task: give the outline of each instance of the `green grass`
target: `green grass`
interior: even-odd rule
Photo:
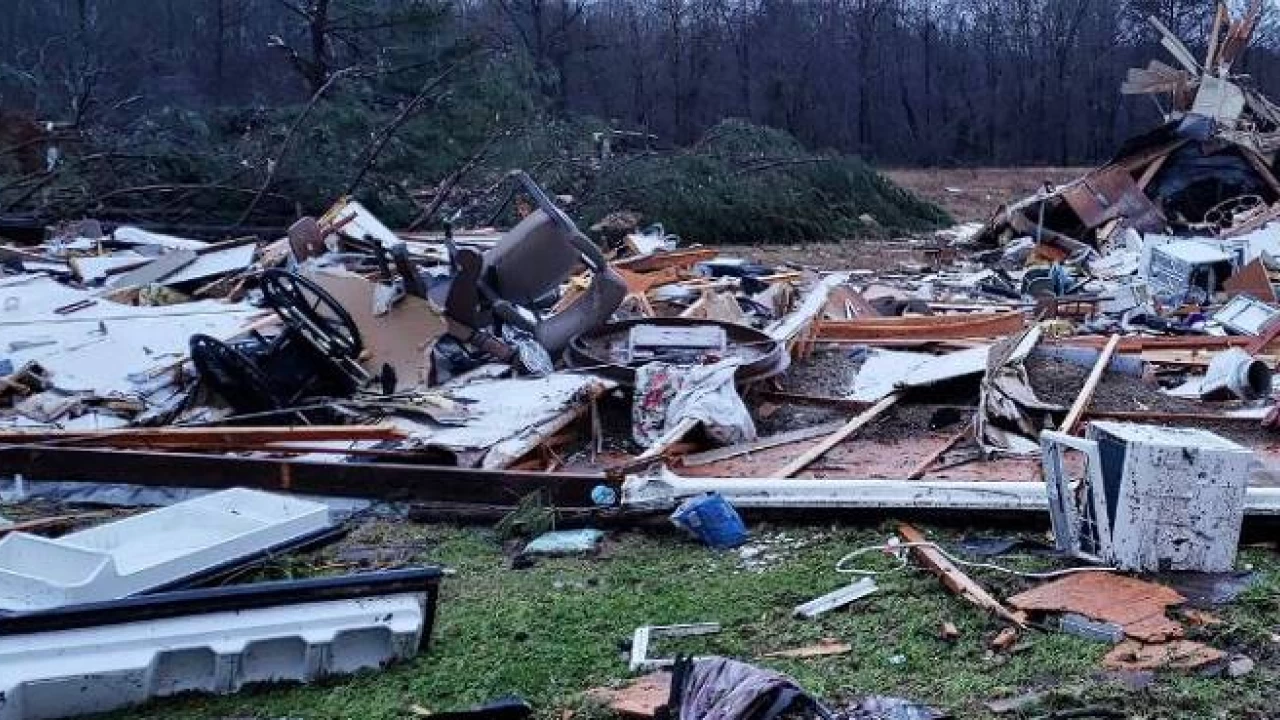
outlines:
[[[841,555],[857,547],[882,542],[892,528],[797,527],[755,528],[757,537],[787,537],[770,545],[773,556],[761,572],[743,568],[739,554],[710,551],[671,533],[615,532],[598,558],[542,560],[532,569],[512,570],[500,544],[488,529],[381,524],[363,529],[346,544],[420,543],[424,549],[413,560],[443,563],[457,572],[445,580],[436,637],[430,651],[411,662],[311,686],[259,688],[228,697],[186,697],[162,701],[118,716],[161,718],[405,718],[413,704],[436,710],[458,709],[514,692],[528,698],[545,718],[558,718],[568,708],[580,719],[604,716],[580,697],[583,690],[628,679],[624,645],[637,625],[714,621],[724,624],[724,633],[682,642],[679,648],[702,654],[718,653],[753,661],[790,673],[810,691],[833,702],[868,694],[891,694],[929,702],[964,718],[991,718],[982,701],[1034,690],[1055,688],[1042,705],[1023,717],[1084,704],[1108,705],[1142,718],[1274,717],[1279,710],[1280,646],[1272,638],[1280,629],[1280,564],[1270,551],[1247,550],[1242,561],[1262,570],[1262,582],[1233,606],[1217,612],[1228,623],[1204,636],[1221,649],[1248,653],[1258,664],[1253,674],[1235,680],[1166,671],[1146,690],[1134,694],[1101,677],[1104,646],[1065,635],[1031,632],[1011,656],[989,654],[987,644],[1000,628],[997,622],[945,592],[933,577],[912,569],[879,577],[881,591],[849,608],[808,622],[791,618],[789,609],[846,581],[831,569]],[[852,644],[851,654],[812,660],[757,660],[761,653],[812,643],[828,636]],[[974,576],[1004,594],[1026,583],[982,571]],[[952,645],[937,638],[942,621],[955,622],[963,636]],[[293,559],[273,575],[304,573],[318,558]],[[867,556],[867,561],[884,570],[895,566],[888,558]],[[1043,566],[1045,561],[1004,561],[1007,565]],[[674,647],[660,645],[655,650],[667,655]]]

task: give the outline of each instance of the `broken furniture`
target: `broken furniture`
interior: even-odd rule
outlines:
[[[690,637],[720,633],[721,627],[720,623],[694,623],[662,626],[642,626],[637,628],[633,635],[630,653],[629,668],[632,673],[658,669],[672,666],[675,662],[674,658],[667,659],[649,658],[648,653],[652,640],[659,638]]]
[[[1179,240],[1151,247],[1147,274],[1153,294],[1183,302],[1197,304],[1207,303],[1233,273],[1234,269],[1231,256],[1210,244],[1191,240]]]
[[[255,332],[247,339],[233,344],[200,333],[190,338],[190,355],[201,379],[238,413],[262,413],[295,406],[308,397],[349,396],[370,379],[358,360],[364,347],[358,329],[346,310],[316,283],[304,277],[278,269],[264,271],[261,278],[264,299],[284,324],[284,330],[269,340]]]
[[[451,336],[468,347],[489,354],[505,362],[516,358],[527,371],[549,372],[551,360],[559,356],[574,336],[603,324],[620,305],[626,293],[626,282],[610,267],[598,247],[577,229],[573,222],[525,172],[517,171],[512,176],[538,206],[486,252],[450,244],[450,262],[454,272],[443,301]],[[592,272],[589,285],[574,302],[557,312],[550,312],[558,299],[559,288],[581,264]]]
[[[281,581],[166,593],[0,617],[0,720],[30,720],[94,714],[184,692],[233,693],[250,684],[277,682],[311,682],[324,677],[383,667],[388,662],[410,658],[427,647],[432,631],[442,570],[422,568],[314,579]]]
[[[1110,565],[1126,571],[1181,571],[1224,572],[1233,569],[1243,517],[1246,487],[1257,463],[1252,451],[1208,431],[1097,421],[1091,423],[1085,439],[1050,431],[1042,433],[1044,473],[1057,548],[1088,561]],[[1066,454],[1069,449],[1083,454],[1085,464],[1082,476],[1073,478]]]
[[[0,610],[27,611],[79,603],[107,601],[178,584],[184,580],[226,569],[267,552],[295,546],[329,530],[331,523],[328,507],[320,503],[236,487],[52,539],[26,533],[10,533],[0,540]]]

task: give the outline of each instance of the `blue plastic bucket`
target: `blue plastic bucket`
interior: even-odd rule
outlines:
[[[687,531],[706,545],[716,548],[732,548],[743,544],[748,538],[748,532],[741,518],[732,505],[717,493],[713,492],[690,498],[681,504],[670,516],[672,522]]]

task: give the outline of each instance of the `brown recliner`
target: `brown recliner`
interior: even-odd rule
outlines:
[[[469,248],[451,249],[456,272],[445,303],[445,314],[450,320],[450,331],[457,339],[507,359],[510,351],[504,353],[495,330],[503,323],[528,332],[554,358],[561,354],[572,338],[607,321],[626,296],[626,282],[608,264],[600,250],[544,192],[525,172],[512,173],[538,206],[485,253]],[[555,300],[558,288],[582,265],[592,272],[589,287],[572,303],[558,312],[546,314]]]

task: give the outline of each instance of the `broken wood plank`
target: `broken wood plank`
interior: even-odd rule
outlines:
[[[1225,5],[1220,0],[1216,5],[1204,66],[1209,73],[1215,72],[1216,61],[1224,24],[1229,22],[1229,13]]]
[[[659,709],[667,705],[670,699],[671,672],[660,671],[639,678],[620,688],[595,688],[584,693],[589,700],[605,705],[610,710],[623,717],[641,720],[649,720],[655,717]]]
[[[826,639],[816,644],[803,647],[766,653],[761,657],[770,658],[779,658],[800,659],[847,654],[852,651],[852,645],[845,643],[841,643],[832,639]]]
[[[1255,416],[1176,412],[1147,411],[1089,410],[1085,412],[1085,418],[1096,419],[1105,419],[1127,421],[1147,424],[1160,422],[1201,423],[1235,422],[1244,425],[1256,425],[1261,419]]]
[[[818,341],[862,341],[892,339],[915,340],[922,337],[932,340],[946,340],[992,338],[1004,337],[1022,330],[1026,322],[1026,315],[1019,311],[946,315],[863,318],[845,321],[821,321],[818,325]]]
[[[958,596],[976,606],[989,611],[1020,628],[1026,628],[1025,622],[1016,616],[983,588],[970,578],[935,548],[921,545],[910,547],[910,552],[916,561],[938,577],[945,587]],[[898,526],[898,531],[907,543],[925,543],[929,542],[921,532],[912,526],[904,523]]]
[[[1183,637],[1185,631],[1182,625],[1166,615],[1166,608],[1184,603],[1186,598],[1171,588],[1155,583],[1107,572],[1085,572],[1066,576],[1043,584],[1009,598],[1010,606],[1029,612],[1070,612],[1119,625],[1128,636],[1142,642],[1162,642]]]
[[[1194,641],[1180,640],[1148,645],[1132,640],[1126,640],[1113,648],[1103,659],[1103,666],[1108,669],[1129,671],[1150,670],[1165,668],[1182,669],[1195,669],[1221,660],[1226,656],[1222,651]]]
[[[660,458],[673,446],[680,441],[701,422],[695,418],[683,418],[670,430],[666,432],[659,438],[650,447],[627,463],[628,467],[650,462]]]
[[[97,511],[91,512],[43,517],[19,522],[0,528],[0,538],[12,532],[37,533],[58,530],[69,529],[77,523],[87,520],[112,517],[113,513],[109,511]]]
[[[1070,434],[1079,423],[1083,416],[1121,340],[1121,335],[1113,334],[1097,359],[1080,393],[1071,407],[1060,428],[1062,432]]]
[[[1145,191],[1146,188],[1166,162],[1172,152],[1171,150],[1170,153],[1162,155],[1154,159],[1147,167],[1136,183],[1139,190]]]
[[[791,462],[775,474],[780,477],[791,477],[801,471],[874,420],[897,403],[901,396],[897,393],[892,393],[849,421],[838,430]]]
[[[951,437],[941,446],[926,457],[917,466],[907,477],[908,481],[922,478],[934,464],[953,447],[971,434],[972,426],[972,421],[966,423],[962,429]]]
[[[690,248],[686,249],[659,253],[615,261],[611,265],[616,269],[623,269],[638,273],[661,271],[668,268],[690,268],[696,264],[714,259],[721,253],[717,250],[710,248]]]
[[[609,387],[603,384],[597,384],[587,388],[588,397],[587,402],[572,405],[566,409],[557,417],[545,423],[533,427],[520,434],[502,441],[491,447],[484,457],[481,466],[486,469],[497,470],[509,467],[538,447],[548,444],[556,434],[583,418],[589,413],[592,405]]]
[[[1195,58],[1183,42],[1162,22],[1154,15],[1150,15],[1148,19],[1149,23],[1154,26],[1162,36],[1161,45],[1189,72],[1197,76],[1201,74],[1201,70]]]
[[[681,460],[682,466],[691,467],[707,465],[759,451],[813,439],[831,434],[844,425],[842,420],[806,428],[777,434],[749,442],[684,456]]]
[[[1239,336],[1203,336],[1159,337],[1125,336],[1121,340],[1117,350],[1122,353],[1136,353],[1148,350],[1221,350],[1233,347],[1247,347],[1254,338]],[[1073,337],[1047,340],[1043,343],[1047,346],[1059,345],[1074,347],[1088,347],[1101,349],[1110,341],[1109,337],[1093,336],[1075,336]]]

